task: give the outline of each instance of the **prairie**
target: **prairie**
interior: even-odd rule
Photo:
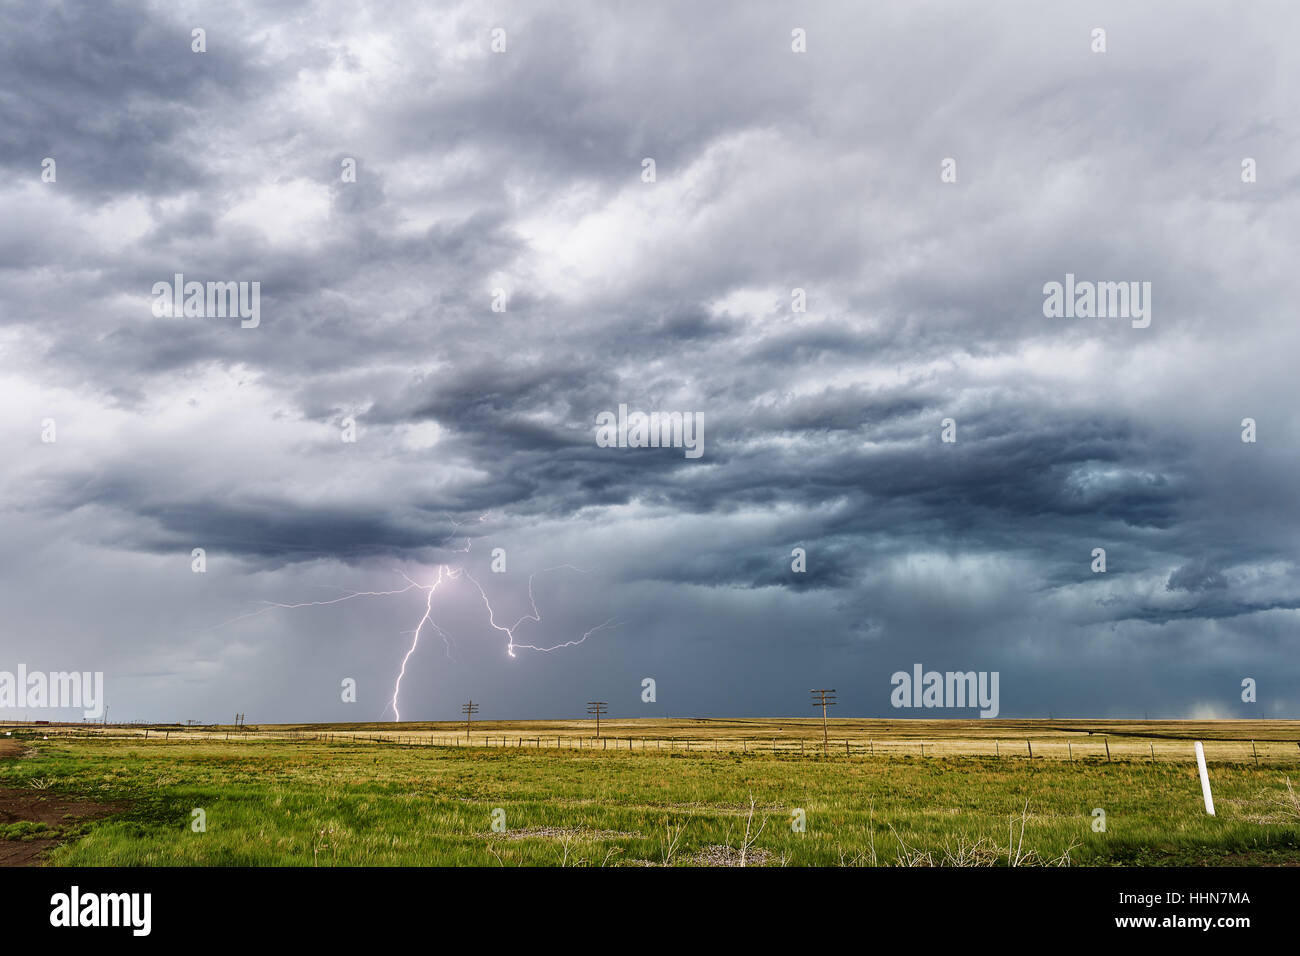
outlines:
[[[832,721],[825,753],[819,721],[602,721],[602,732],[624,744],[594,744],[589,721],[475,723],[467,747],[464,724],[289,726],[232,732],[222,728],[107,730],[84,736],[84,728],[9,728],[26,753],[0,760],[0,787],[16,819],[0,832],[0,841],[30,837],[11,795],[57,795],[114,808],[108,815],[74,819],[40,832],[48,865],[128,866],[733,865],[1243,865],[1300,863],[1300,754],[1289,722]],[[1205,740],[1217,816],[1205,814],[1189,739]]]

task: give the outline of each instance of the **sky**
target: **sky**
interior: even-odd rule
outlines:
[[[468,697],[488,720],[581,716],[588,700],[608,701],[611,716],[813,716],[808,689],[836,688],[836,716],[973,716],[975,711],[893,707],[895,671],[997,672],[1001,717],[1300,717],[1296,374],[1300,172],[1294,3],[779,3],[107,3],[0,6],[0,670],[103,672],[110,720],[290,722],[392,719],[396,678],[402,719],[453,719]],[[702,452],[597,443],[597,417],[620,409],[682,413],[702,427]],[[1045,286],[1067,278],[1148,288],[1149,319],[1045,315]],[[258,318],[157,314],[156,282],[258,282]],[[0,718],[80,716],[74,709],[0,708]]]

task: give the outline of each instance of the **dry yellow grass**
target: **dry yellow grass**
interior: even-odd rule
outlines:
[[[992,756],[1062,760],[1122,760],[1188,761],[1194,740],[1203,740],[1209,762],[1292,761],[1300,765],[1300,722],[1281,720],[1228,720],[1168,721],[1072,719],[942,720],[832,719],[827,723],[831,756]],[[59,725],[39,728],[50,736],[87,734],[137,737],[164,742],[206,739],[257,741],[309,738],[398,744],[542,749],[595,749],[661,753],[717,751],[814,755],[823,752],[822,721],[818,718],[695,719],[602,719],[600,740],[591,720],[475,721],[467,736],[464,722],[436,722],[262,725],[249,728],[106,727]]]

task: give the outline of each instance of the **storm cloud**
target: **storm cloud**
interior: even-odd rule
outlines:
[[[890,716],[890,674],[903,668],[1001,672],[1001,716],[1300,716],[1296,377],[1300,171],[1293,6],[1101,3],[1067,9],[1026,2],[982,9],[961,3],[357,4],[286,2],[45,4],[0,12],[0,610],[0,669],[104,670],[111,719],[364,720],[390,716],[393,681],[441,567],[461,570],[439,586],[402,686],[403,718],[451,719],[470,695],[488,718],[565,717],[602,698],[618,716],[808,715],[806,688],[836,686],[842,715]],[[1066,279],[1151,283],[1151,323],[1044,315],[1044,285]],[[598,447],[595,417],[619,407],[702,415],[706,449]],[[261,283],[261,320],[154,315],[152,286],[185,280]],[[641,678],[656,678],[657,702],[641,701]],[[1258,702],[1240,701],[1244,678],[1258,680]],[[358,703],[340,700],[346,677],[358,680]]]

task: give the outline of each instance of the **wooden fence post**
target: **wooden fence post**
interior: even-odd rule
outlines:
[[[1108,737],[1104,737],[1104,741],[1106,749],[1107,761],[1110,762],[1111,758],[1108,741]]]
[[[1032,745],[1031,741],[1027,739],[1027,744],[1029,759],[1033,759],[1032,749]]]

